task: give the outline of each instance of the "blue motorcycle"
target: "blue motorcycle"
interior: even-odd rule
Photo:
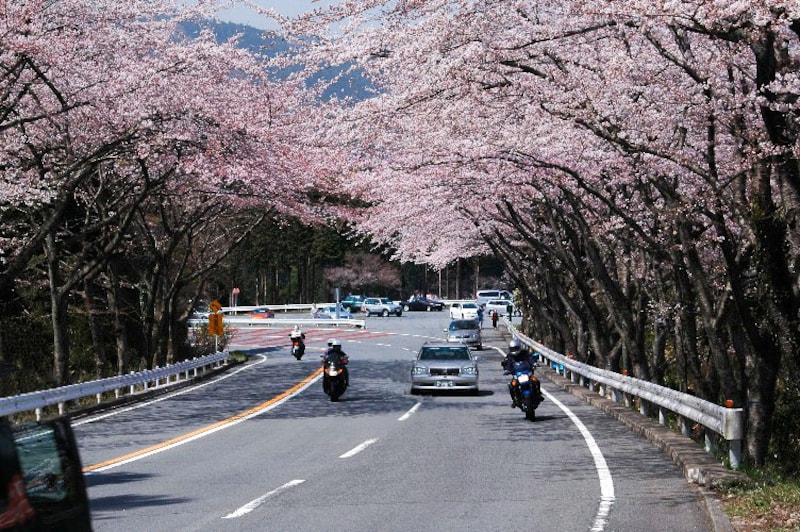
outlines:
[[[534,368],[539,366],[538,362],[532,369],[528,364],[515,362],[511,371],[512,379],[509,385],[511,391],[511,395],[514,399],[515,405],[522,410],[529,421],[535,421],[536,416],[535,411],[542,399],[541,392],[541,385],[534,373]]]

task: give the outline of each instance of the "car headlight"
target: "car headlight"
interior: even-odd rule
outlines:
[[[428,373],[428,369],[427,367],[419,366],[414,366],[412,369],[412,375],[427,375]]]
[[[478,368],[474,366],[466,366],[461,368],[461,374],[464,375],[477,375],[478,373]]]

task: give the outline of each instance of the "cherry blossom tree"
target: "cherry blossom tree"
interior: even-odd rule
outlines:
[[[641,378],[663,379],[667,336],[674,335],[674,353],[696,391],[713,400],[731,398],[748,409],[747,452],[757,464],[765,460],[781,359],[798,356],[797,220],[800,5],[790,1],[682,2],[580,0],[569,2],[415,0],[345,2],[286,23],[287,31],[303,36],[305,68],[351,65],[353,74],[363,72],[376,85],[376,97],[359,103],[345,101],[322,130],[320,142],[340,146],[349,163],[345,190],[367,202],[359,228],[398,249],[398,258],[435,264],[491,249],[506,260],[526,295],[535,331],[543,322],[567,348],[602,364],[623,365]]]
[[[245,224],[218,224],[208,236],[207,261],[212,263],[269,212],[308,217],[316,213],[306,205],[311,194],[326,188],[306,174],[307,159],[292,137],[306,125],[300,91],[285,82],[279,90],[258,58],[229,42],[218,44],[209,31],[191,40],[180,38],[179,22],[197,15],[154,0],[124,3],[59,0],[7,6],[2,46],[2,116],[0,124],[2,227],[0,289],[10,294],[19,275],[27,271],[37,253],[46,255],[54,334],[55,382],[68,382],[69,344],[66,323],[68,302],[85,279],[100,276],[111,258],[134,252],[137,237],[148,241],[153,270],[141,278],[146,303],[141,313],[148,339],[165,332],[164,317],[177,298],[174,287],[182,285],[161,266],[184,256],[190,238],[197,242],[198,218],[221,221],[230,212],[250,213]],[[150,365],[156,348],[149,340],[144,355]],[[231,229],[240,234],[219,241]]]

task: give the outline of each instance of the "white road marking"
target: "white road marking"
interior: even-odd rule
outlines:
[[[366,441],[349,451],[338,457],[341,458],[349,458],[359,453],[364,450],[369,446],[378,441],[377,437]]]
[[[542,393],[568,416],[580,431],[593,457],[600,482],[600,488],[601,494],[599,506],[594,523],[590,530],[592,532],[602,532],[605,528],[611,507],[615,501],[615,495],[613,479],[602,452],[591,434],[587,428],[571,410],[542,388]]]
[[[240,517],[254,510],[264,503],[269,498],[289,488],[302,484],[306,480],[293,480],[269,492],[254,500],[249,502],[235,511],[223,517],[223,519],[230,519]]]
[[[399,418],[398,417],[398,421],[404,421],[406,420],[418,410],[422,403],[418,402],[412,408]]]

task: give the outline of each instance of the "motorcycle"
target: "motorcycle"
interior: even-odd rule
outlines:
[[[323,390],[330,398],[331,402],[336,402],[345,391],[347,389],[349,380],[346,366],[349,361],[346,355],[339,353],[330,353],[322,356],[323,360]]]
[[[510,385],[512,393],[516,406],[522,410],[529,421],[535,421],[536,417],[535,411],[541,401],[541,386],[536,376],[534,375],[535,367],[539,367],[538,363],[531,369],[529,365],[515,362],[511,373],[513,375]]]
[[[305,345],[303,339],[305,334],[299,333],[301,334],[292,333],[290,336],[292,343],[291,353],[299,362],[304,354],[305,350]]]

